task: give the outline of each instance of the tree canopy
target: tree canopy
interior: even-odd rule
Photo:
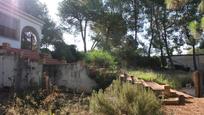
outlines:
[[[79,0],[62,0],[59,4],[59,16],[61,19],[61,28],[56,23],[52,21],[48,15],[46,7],[37,0],[31,0],[32,2],[25,0],[21,0],[19,4],[24,4],[22,9],[28,13],[43,20],[45,24],[43,28],[43,32],[42,46],[47,48],[49,45],[53,45],[56,50],[60,49],[57,53],[61,52],[63,49],[62,45],[66,50],[74,48],[71,46],[68,48],[63,42],[62,36],[63,32],[68,32],[76,35],[80,35],[84,46],[84,52],[87,52],[87,37],[91,37],[93,44],[91,50],[97,49],[106,51],[116,56],[118,60],[128,60],[128,58],[133,58],[139,55],[150,57],[154,55],[159,56],[162,67],[165,65],[165,58],[168,58],[170,65],[174,65],[171,56],[174,54],[183,54],[183,47],[187,45],[191,47],[192,51],[196,53],[198,48],[203,48],[203,38],[202,34],[204,26],[203,10],[204,6],[204,0],[160,0],[162,1],[154,0]],[[67,55],[67,51],[61,54]]]

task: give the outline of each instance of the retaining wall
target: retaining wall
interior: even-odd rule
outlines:
[[[17,90],[25,90],[32,87],[39,87],[42,85],[42,81],[43,71],[48,73],[49,78],[50,76],[51,83],[60,87],[65,87],[67,91],[68,90],[73,90],[79,92],[91,92],[93,88],[95,88],[97,85],[95,81],[88,77],[87,71],[85,66],[84,66],[79,63],[66,64],[50,65],[44,65],[38,61],[31,61],[28,59],[23,59],[18,56],[19,55],[14,55],[0,54],[0,88],[11,87],[12,87]]]

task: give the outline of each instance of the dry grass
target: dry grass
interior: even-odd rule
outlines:
[[[50,114],[50,115],[54,114],[59,115],[73,114],[82,115],[88,115],[89,113],[89,103],[88,98],[84,95],[63,93],[57,92],[53,92],[48,95],[45,96],[44,92],[41,90],[39,91],[38,91],[31,93],[22,96],[16,97],[8,102],[3,104],[0,104],[1,113],[8,115],[22,115],[20,114],[27,115],[45,115]]]
[[[156,82],[160,84],[167,84],[174,88],[178,89],[184,87],[185,87],[185,85],[192,82],[191,77],[191,72],[174,71],[163,71],[159,72],[148,70],[129,70],[129,75],[132,75],[140,79],[142,79],[146,81],[152,81]]]

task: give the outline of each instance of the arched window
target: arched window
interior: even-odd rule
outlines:
[[[25,27],[22,32],[21,37],[21,47],[22,49],[37,50],[37,45],[38,47],[37,43],[38,45],[38,34],[36,30],[34,28],[30,27]]]

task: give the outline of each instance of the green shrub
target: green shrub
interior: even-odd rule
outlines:
[[[74,45],[67,45],[66,43],[62,42],[55,42],[54,45],[54,51],[51,52],[53,58],[61,60],[65,60],[64,59],[68,62],[70,63],[79,61],[80,60],[83,58],[83,54],[79,52],[76,50],[76,46]]]
[[[93,93],[91,98],[90,99],[90,111],[96,114],[113,115],[124,115],[122,114],[129,115],[159,115],[163,113],[160,111],[161,105],[152,91],[146,90],[139,86],[134,85],[127,83],[121,84],[120,81],[116,80],[117,81],[114,81],[111,87],[110,87],[106,90],[104,92],[101,90],[97,93],[95,92]]]
[[[95,66],[101,68],[115,68],[117,63],[115,62],[115,58],[110,54],[108,52],[97,50],[89,52],[88,52],[85,57],[85,62],[90,65],[93,66]]]

